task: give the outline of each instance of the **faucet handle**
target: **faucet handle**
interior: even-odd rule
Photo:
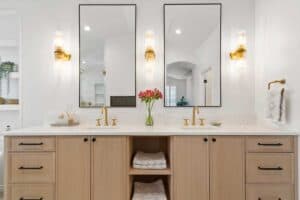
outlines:
[[[205,126],[205,118],[199,118],[200,122],[200,126]]]
[[[112,126],[116,126],[117,124],[117,120],[118,119],[114,118],[112,120]]]
[[[102,119],[98,118],[96,120],[96,126],[101,126],[101,120]]]
[[[184,119],[184,126],[189,126],[189,124],[190,120],[188,119]]]

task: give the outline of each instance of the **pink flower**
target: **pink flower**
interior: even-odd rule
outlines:
[[[138,95],[139,99],[140,98],[142,102],[145,101],[146,103],[150,103],[156,100],[162,99],[163,97],[163,95],[161,91],[160,91],[156,88],[152,90],[148,89],[144,91],[140,91]]]

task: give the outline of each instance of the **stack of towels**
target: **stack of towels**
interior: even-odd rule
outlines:
[[[133,200],[167,200],[166,194],[165,192],[164,185],[162,180],[158,180],[158,181],[151,183],[147,183],[135,182],[134,185],[134,193],[132,199]]]
[[[142,169],[166,169],[167,167],[167,163],[165,155],[163,152],[155,153],[145,153],[140,151],[135,154],[133,161],[133,168]]]

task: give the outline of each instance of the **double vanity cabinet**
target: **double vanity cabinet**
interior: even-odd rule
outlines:
[[[172,135],[144,136],[109,135],[87,136],[83,135],[77,136],[5,136],[6,175],[5,182],[6,189],[5,200],[125,200],[131,199],[134,190],[133,185],[134,181],[145,182],[152,182],[159,179],[163,180],[168,199],[173,200],[296,200],[296,162],[297,153],[296,136],[206,136],[202,135]],[[134,169],[131,164],[133,157],[137,151],[152,152],[165,152],[168,164],[167,169],[156,170]]]

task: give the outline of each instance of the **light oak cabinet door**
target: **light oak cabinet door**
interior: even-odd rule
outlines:
[[[227,136],[221,136],[219,137],[211,137],[210,140],[210,190],[210,200],[245,200],[245,143],[243,137]]]
[[[90,200],[90,149],[91,145],[88,137],[76,136],[65,136],[61,137],[58,137],[57,142],[57,200]]]
[[[127,137],[117,136],[100,136],[92,139],[92,190],[92,200],[127,200],[127,189],[128,177],[127,173],[128,169],[127,162]]]
[[[173,153],[174,181],[174,200],[209,200],[209,146],[207,137],[197,136],[175,136],[173,139]]]

